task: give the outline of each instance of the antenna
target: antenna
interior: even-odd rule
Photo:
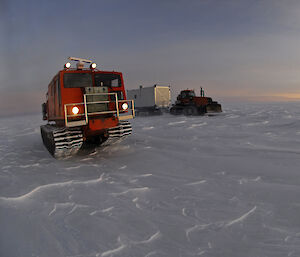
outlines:
[[[204,97],[204,91],[202,87],[200,87],[200,96],[203,97]]]
[[[70,57],[67,59],[74,61],[82,62],[87,63],[92,63],[92,61],[90,60],[85,59],[81,58],[74,57]]]

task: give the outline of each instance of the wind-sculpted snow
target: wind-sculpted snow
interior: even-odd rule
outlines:
[[[40,186],[25,194],[17,197],[0,197],[0,200],[7,201],[23,201],[23,202],[30,198],[46,198],[49,192],[55,191],[60,189],[63,188],[64,190],[69,187],[75,187],[79,185],[86,185],[90,186],[94,184],[96,184],[102,181],[102,178],[104,174],[103,174],[97,179],[95,179],[87,181],[70,181],[58,183],[48,184]]]
[[[256,206],[253,208],[245,214],[244,214],[240,217],[234,220],[230,221],[225,224],[225,227],[228,227],[240,222],[241,222],[245,219],[252,213],[256,210],[257,206]]]
[[[278,257],[287,256],[300,257],[300,103],[284,104],[258,104],[224,105],[224,113],[217,116],[190,117],[165,115],[152,117],[138,117],[132,121],[133,135],[119,144],[101,148],[87,148],[74,157],[58,161],[52,158],[42,144],[39,132],[42,117],[35,115],[0,119],[0,256],[11,257],[39,256],[44,257],[97,257],[145,257],[168,256],[251,257],[255,256]]]

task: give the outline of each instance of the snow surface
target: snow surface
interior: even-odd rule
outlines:
[[[42,144],[38,126],[43,123],[39,115],[5,118],[0,119],[0,256],[7,257],[47,256],[98,257],[124,256],[133,257],[179,256],[252,257],[300,256],[300,103],[279,104],[234,104],[224,106],[225,112],[219,116],[190,117],[165,115],[153,117],[138,117],[132,121],[134,131],[133,135],[117,145],[81,151],[78,156],[63,160],[56,160],[52,158]]]

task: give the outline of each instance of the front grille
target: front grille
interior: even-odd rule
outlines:
[[[98,102],[105,101],[109,101],[109,95],[96,95],[94,94],[108,93],[108,87],[87,87],[85,88],[87,107],[87,112],[90,113],[95,113],[99,112],[108,111],[109,110],[109,106],[108,103],[96,103]]]

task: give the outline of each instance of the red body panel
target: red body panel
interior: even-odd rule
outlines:
[[[103,130],[113,127],[117,126],[118,122],[118,119],[114,117],[109,117],[111,118],[101,118],[91,119],[88,125],[85,129],[85,134],[88,135],[93,135],[97,134]]]
[[[88,73],[92,74],[92,82],[94,88],[95,86],[95,80],[94,75],[99,73],[110,74],[115,74],[120,76],[121,82],[121,86],[117,87],[110,87],[108,93],[112,93],[117,91],[122,92],[123,100],[126,100],[126,95],[122,73],[118,72],[110,71],[103,71],[87,69],[80,70],[70,69],[65,69],[58,72],[54,77],[48,86],[47,99],[46,105],[47,113],[47,117],[48,121],[53,121],[60,126],[64,126],[64,108],[65,104],[80,103],[84,102],[83,98],[84,92],[84,88],[65,88],[63,76],[67,73]],[[119,120],[115,117],[107,117],[103,116],[96,116],[90,119],[88,124],[83,129],[86,135],[91,135],[96,134],[102,132],[106,129],[117,126]],[[84,113],[84,106],[78,106],[80,110],[79,113]],[[110,108],[114,107],[116,104],[110,103]],[[119,103],[119,109],[121,106]]]
[[[181,103],[186,104],[190,104],[191,102],[195,104],[197,106],[206,106],[209,102],[207,97],[192,97],[188,98],[184,98],[180,99]]]
[[[206,97],[194,97],[193,100],[196,104],[198,106],[204,106],[208,104],[209,102],[208,103],[208,98]]]

